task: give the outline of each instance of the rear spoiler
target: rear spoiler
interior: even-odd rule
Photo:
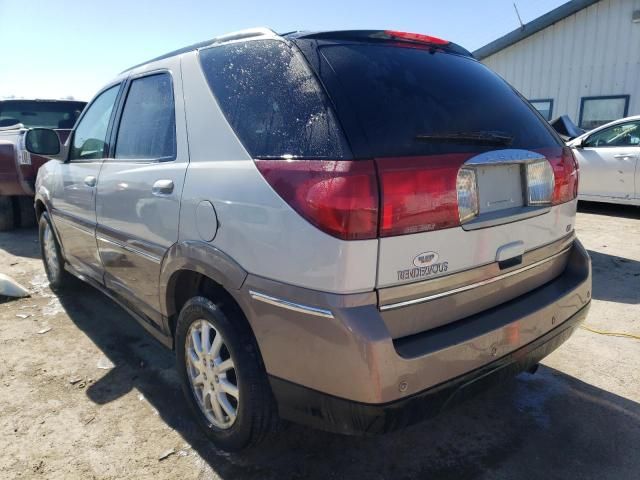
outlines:
[[[342,30],[340,31],[324,31],[314,32],[298,31],[285,34],[282,36],[292,39],[304,39],[338,41],[367,42],[384,42],[400,44],[402,43],[435,48],[457,54],[473,58],[472,54],[467,50],[455,43],[436,37],[424,34],[405,32],[393,30]]]

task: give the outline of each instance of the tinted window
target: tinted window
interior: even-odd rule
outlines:
[[[106,152],[106,135],[109,122],[113,108],[120,86],[118,85],[108,89],[99,95],[88,108],[81,120],[75,131],[70,151],[70,159],[76,159],[85,160],[102,158]]]
[[[409,156],[458,152],[477,152],[499,148],[519,148],[532,149],[559,145],[559,142],[526,102],[504,81],[479,62],[466,57],[428,49],[366,44],[343,44],[320,47],[321,61],[319,70],[330,96],[336,105],[338,115],[350,141],[360,132],[351,132],[347,125],[355,125],[365,133],[364,141],[357,146],[351,145],[359,156]],[[460,134],[474,134],[464,142],[453,139]]]
[[[85,106],[86,102],[66,101],[35,101],[11,100],[9,101],[0,102],[0,127],[14,124],[21,123],[28,128],[40,127],[58,129],[71,129]]]
[[[116,140],[115,159],[153,159],[166,160],[175,159],[176,151],[175,112],[173,90],[170,74],[158,74],[133,80],[126,98]]]
[[[607,147],[630,146],[640,146],[640,121],[616,125],[597,132],[588,137],[583,146],[588,147]]]
[[[205,49],[200,52],[201,63],[206,77],[227,119],[250,154],[255,158],[303,157],[308,158],[343,158],[347,151],[343,138],[330,108],[314,76],[299,53],[281,41],[250,41]]]

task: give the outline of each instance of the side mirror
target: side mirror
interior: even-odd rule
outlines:
[[[31,153],[39,155],[50,156],[58,155],[60,152],[60,141],[57,134],[54,130],[45,128],[33,128],[26,133],[25,144],[26,149]]]

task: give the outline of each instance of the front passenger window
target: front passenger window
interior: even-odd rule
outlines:
[[[106,136],[110,118],[120,86],[119,84],[108,89],[99,95],[87,109],[75,131],[69,157],[70,160],[90,160],[103,158],[106,153]]]

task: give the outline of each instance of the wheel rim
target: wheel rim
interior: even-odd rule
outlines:
[[[43,238],[43,245],[44,259],[51,277],[56,278],[59,273],[59,269],[58,256],[54,236],[50,226],[47,224],[44,231]]]
[[[221,429],[229,429],[236,420],[239,403],[239,393],[238,382],[235,365],[221,333],[207,320],[201,319],[192,323],[187,336],[185,353],[188,377],[195,398],[202,412],[210,423]]]

